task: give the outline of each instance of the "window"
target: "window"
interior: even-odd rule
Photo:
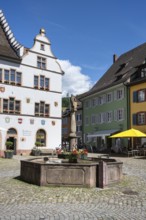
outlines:
[[[4,80],[5,82],[9,82],[9,70],[4,70]]]
[[[38,76],[34,76],[34,88],[41,89],[49,90],[49,78],[44,78],[46,77],[41,75],[40,77]]]
[[[96,100],[97,99],[93,98],[91,104],[92,102],[92,106],[93,108],[96,104]]]
[[[15,102],[14,98],[10,98],[9,101],[9,110],[13,112],[14,110],[14,100]]]
[[[15,70],[11,70],[10,73],[10,81],[13,83],[15,83]]]
[[[124,108],[120,108],[122,109],[118,109],[114,110],[114,119],[115,121],[119,121],[124,120]]]
[[[107,112],[107,123],[110,123],[112,120],[112,112]]]
[[[40,46],[40,50],[43,50],[44,52],[45,48],[44,44],[41,44]]]
[[[46,69],[46,58],[41,57],[37,57],[37,67],[41,69]]]
[[[44,89],[45,76],[44,78],[44,76],[40,76],[40,88]]]
[[[20,112],[21,108],[20,110],[21,102],[18,100],[13,99],[15,98],[10,98],[8,99],[4,99],[3,102],[3,113],[16,114],[20,114]]]
[[[82,130],[82,126],[81,125],[77,125],[77,132],[81,132]]]
[[[96,123],[96,117],[97,116],[93,115],[91,117],[91,123],[94,124]]]
[[[35,114],[36,116],[39,115],[39,103],[35,103]]]
[[[44,116],[42,115],[44,115],[44,111],[45,103],[44,102],[40,102],[40,115]]]
[[[2,69],[0,69],[0,82],[2,82]]]
[[[17,131],[15,129],[11,128],[7,131],[7,134],[12,135],[17,135]]]
[[[141,78],[146,77],[146,68],[143,68],[141,71]]]
[[[48,90],[49,90],[49,78],[45,78],[45,89]]]
[[[97,123],[100,124],[102,123],[102,114],[100,112],[97,116]]]
[[[46,132],[43,130],[41,129],[37,131],[36,136],[36,142],[40,142],[41,144],[41,146],[45,146],[46,144]]]
[[[133,94],[133,102],[141,102],[146,101],[146,89],[140,89],[142,90],[134,91]]]
[[[15,101],[15,112],[19,114],[20,112],[20,101]]]
[[[38,88],[38,79],[39,81],[38,76],[34,76],[34,87],[37,88]]]
[[[85,124],[88,125],[89,123],[89,118],[87,116],[85,119]]]
[[[46,117],[49,116],[49,104],[46,104],[45,107],[45,115]]]
[[[77,121],[81,121],[82,119],[82,115],[81,114],[77,114],[76,119]]]
[[[3,112],[8,112],[8,101],[9,100],[5,99],[3,101]]]
[[[16,72],[16,81],[17,85],[21,85],[21,83],[22,73],[20,72]]]
[[[120,89],[114,91],[114,100],[120,100],[124,98],[124,88],[120,88]]]
[[[21,85],[21,83],[22,73],[20,72],[16,72],[16,70],[12,69],[10,71],[5,69],[4,72],[4,83],[7,83],[15,85]],[[0,73],[1,74],[0,78],[1,82],[3,78],[2,71]]]
[[[138,93],[138,102],[142,102],[146,100],[145,95],[145,90],[143,89],[144,90],[139,90]]]
[[[123,95],[123,90],[121,89],[122,90],[117,90],[117,99],[122,99]]]
[[[108,103],[112,101],[112,93],[108,93],[106,97],[107,104]]]
[[[98,104],[101,105],[103,104],[103,97],[101,96],[99,97],[98,98]]]
[[[145,125],[146,123],[146,112],[139,112],[135,114],[133,114],[133,125]]]
[[[85,103],[85,108],[89,108],[90,104],[89,100],[88,102],[87,100]]]
[[[138,125],[142,125],[146,124],[145,120],[145,116],[146,116],[145,112],[140,112],[142,113],[138,113],[137,116],[137,121]]]
[[[35,103],[35,116],[48,117],[49,115],[50,105],[49,104],[45,104],[45,102],[41,102],[39,103]]]

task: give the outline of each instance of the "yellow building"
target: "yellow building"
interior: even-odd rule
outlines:
[[[145,133],[146,133],[146,82],[142,81],[140,83],[140,81],[130,86],[130,127],[133,128],[137,129]],[[144,142],[146,142],[146,140],[145,138],[141,138],[143,139],[135,140],[141,144]]]

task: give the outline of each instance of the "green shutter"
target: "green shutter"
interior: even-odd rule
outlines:
[[[135,114],[132,115],[133,119],[133,125],[136,125],[137,123],[137,115]]]
[[[138,100],[138,93],[139,92],[135,91],[133,93],[133,102],[137,102]]]

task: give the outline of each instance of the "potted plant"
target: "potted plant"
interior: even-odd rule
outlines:
[[[36,141],[35,144],[35,146],[32,150],[31,154],[34,156],[39,156],[41,152],[41,150],[37,147],[42,146],[41,142]]]
[[[82,149],[80,150],[79,151],[81,160],[82,159],[87,159],[87,155],[88,153],[87,149]]]
[[[78,155],[79,155],[79,151],[77,149],[74,149],[70,152],[69,157],[69,163],[77,163]]]
[[[56,148],[56,153],[58,157],[58,158],[63,159],[68,159],[69,157],[69,152],[66,151],[62,149],[58,148]]]
[[[5,157],[6,158],[7,158],[11,159],[13,156],[14,150],[12,149],[13,143],[14,142],[8,141],[7,140],[5,146],[6,144],[6,150],[4,151]]]

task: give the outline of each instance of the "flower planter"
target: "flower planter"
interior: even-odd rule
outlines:
[[[77,163],[77,161],[78,163],[77,158],[69,158],[69,163]]]
[[[10,159],[13,158],[13,153],[15,152],[11,151],[4,151],[5,157],[6,158]]]
[[[67,154],[58,154],[58,158],[63,159],[68,159],[69,157],[69,155]]]
[[[84,160],[87,159],[87,155],[82,154],[81,153],[80,158]]]
[[[40,151],[38,150],[32,150],[32,155],[35,156],[39,156],[40,155]]]

